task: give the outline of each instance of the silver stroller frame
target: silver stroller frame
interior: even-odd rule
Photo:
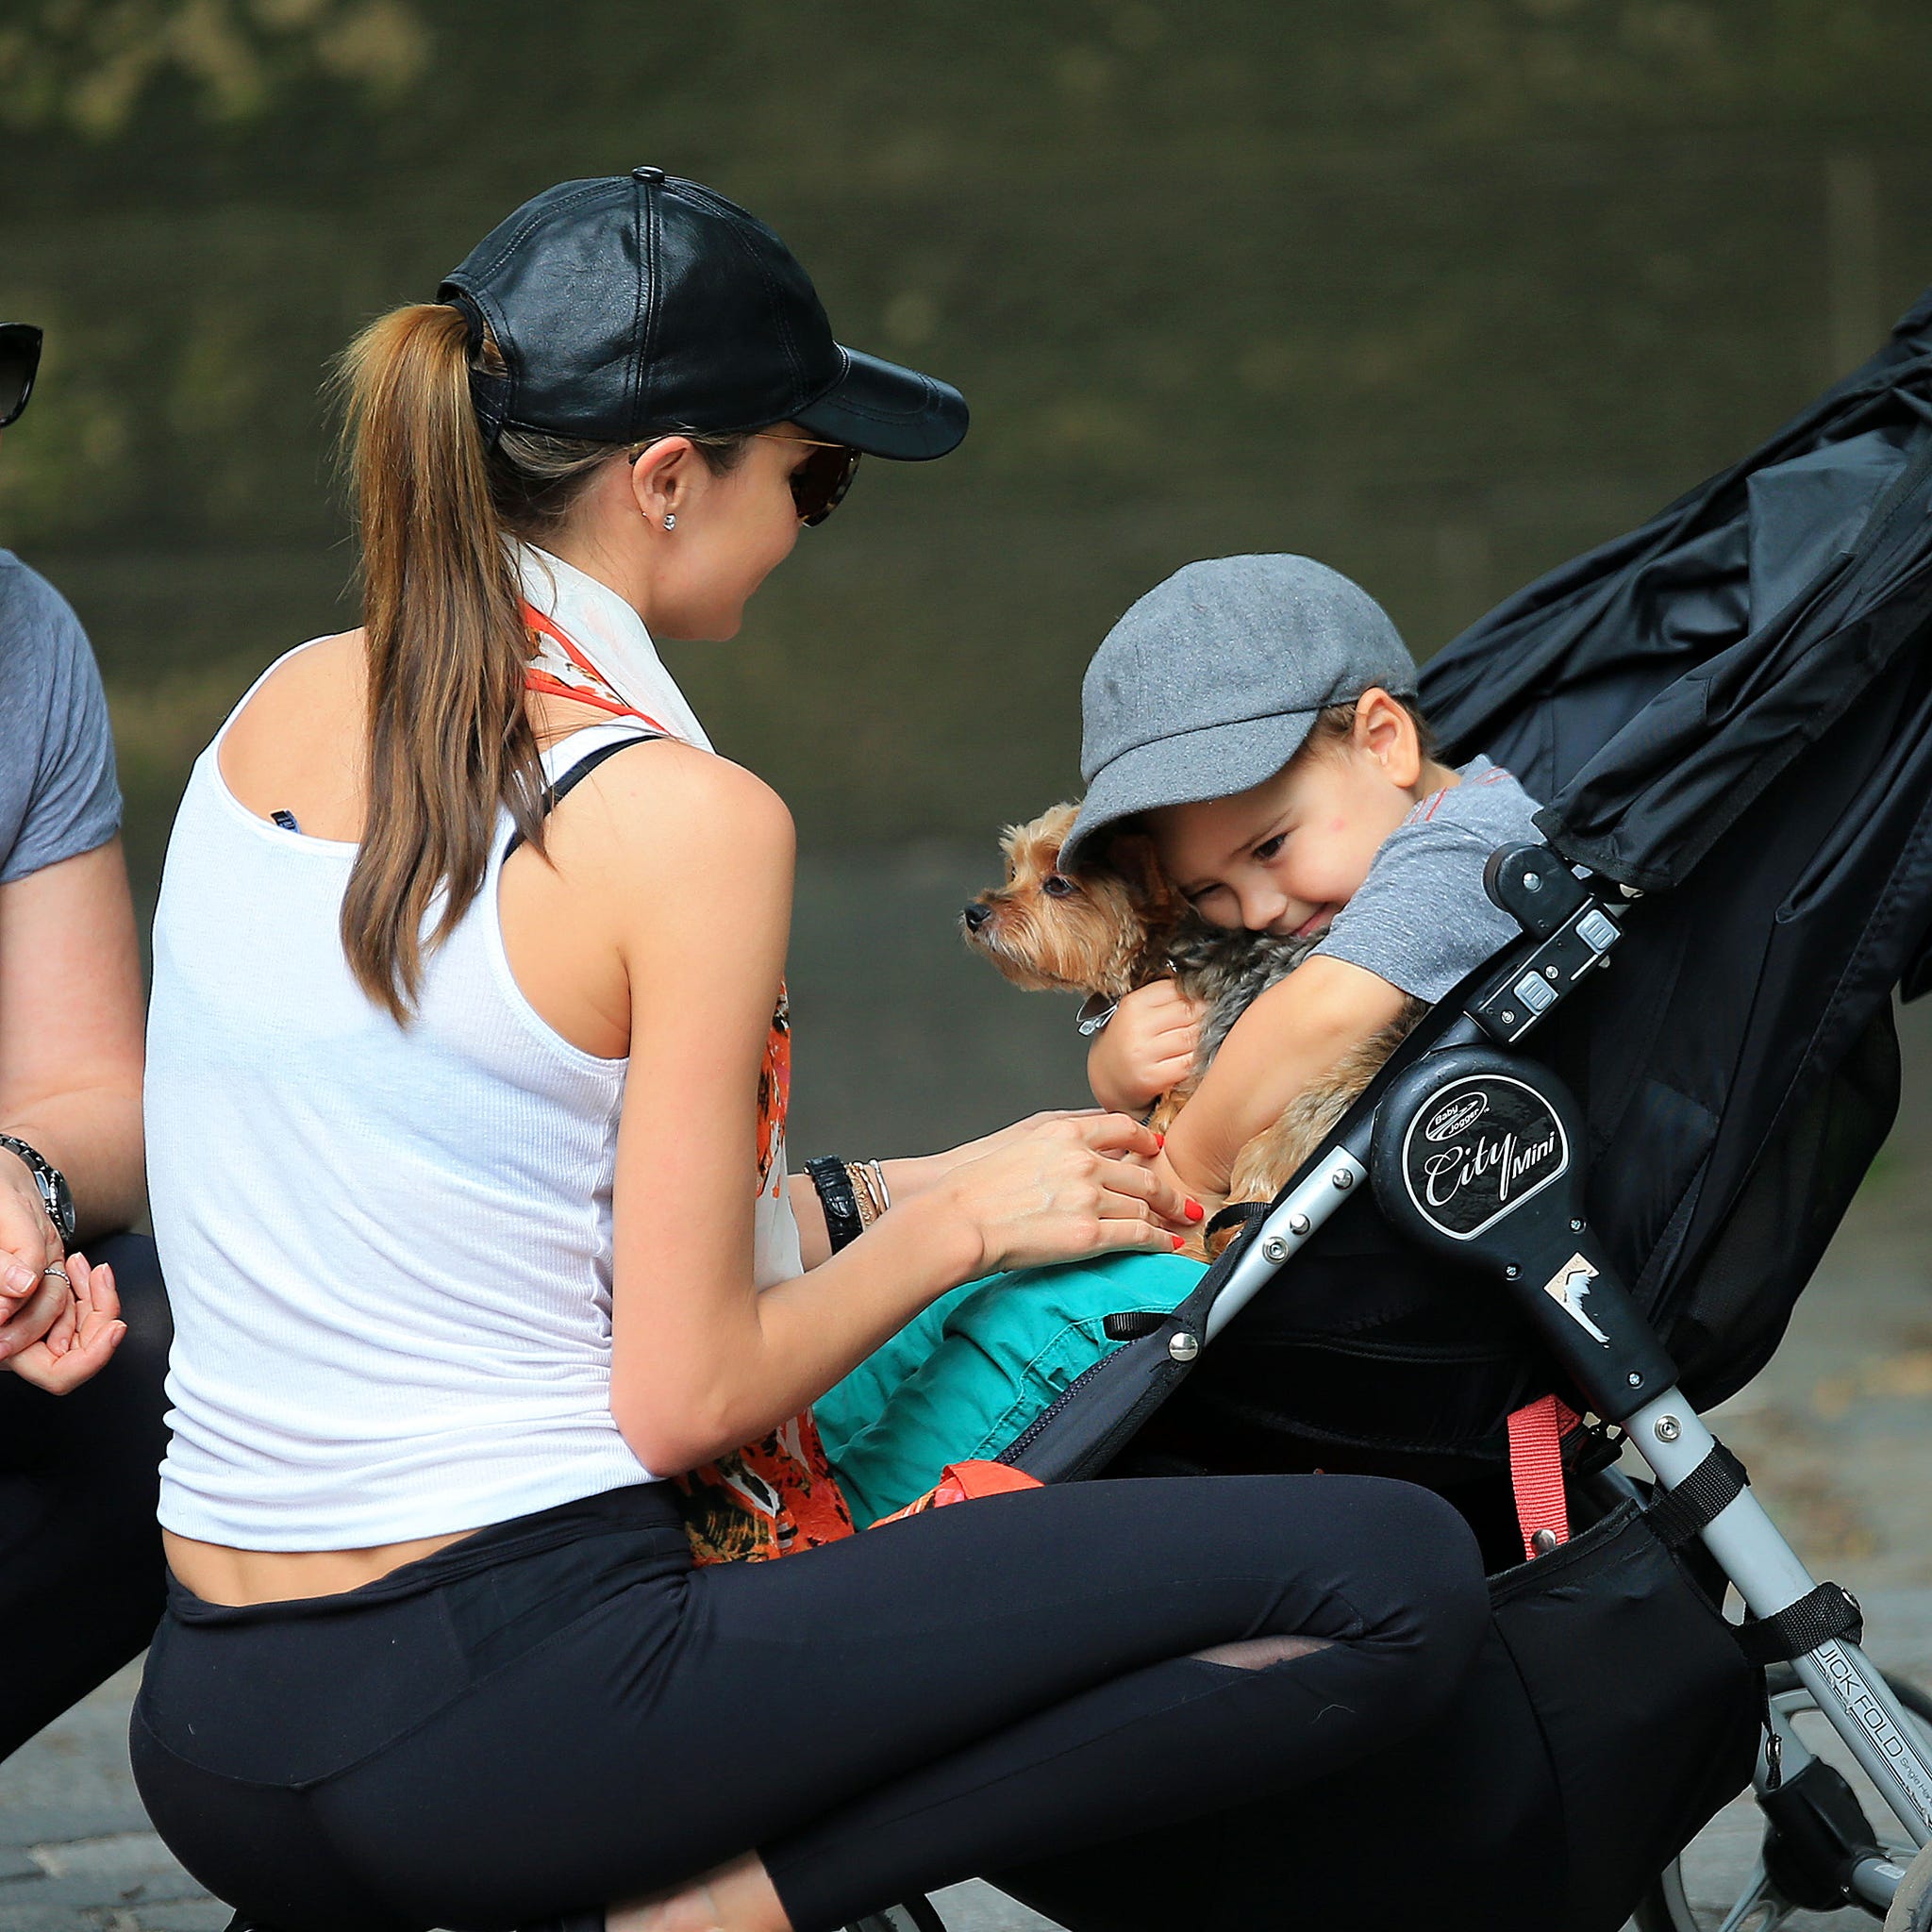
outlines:
[[[1507,1052],[1610,953],[1628,906],[1589,890],[1588,875],[1541,846],[1497,852],[1488,870],[1490,895],[1541,942],[1490,982],[1372,1108],[1362,1106],[1254,1230],[1201,1326],[1211,1341],[1362,1186],[1373,1186],[1385,1215],[1427,1246],[1494,1271],[1599,1417],[1622,1429],[1743,1600],[1763,1662],[1783,1655],[1921,1852],[1907,1872],[1880,1850],[1848,1787],[1807,1749],[1783,1714],[1771,1709],[1755,1780],[1760,1800],[1776,1807],[1778,1792],[1823,1791],[1799,1829],[1826,1832],[1840,1900],[1923,1932],[1932,1899],[1932,1747],[1857,1642],[1860,1617],[1849,1591],[1813,1578],[1750,1490],[1740,1469],[1681,1394],[1670,1358],[1624,1290],[1582,1213],[1583,1161],[1575,1106],[1551,1073]],[[1740,1925],[1781,1897],[1762,1870],[1725,1924]],[[1169,1347],[1184,1357],[1199,1343],[1181,1335]]]

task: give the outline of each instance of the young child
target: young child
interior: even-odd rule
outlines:
[[[1134,605],[1102,642],[1083,680],[1083,806],[1060,850],[1060,869],[1102,863],[1113,836],[1144,831],[1167,877],[1207,921],[1282,937],[1326,932],[1312,955],[1241,1014],[1171,1132],[1161,1157],[1181,1187],[1211,1213],[1224,1198],[1236,1154],[1303,1090],[1401,1014],[1410,996],[1435,1003],[1519,932],[1483,891],[1483,868],[1497,847],[1535,841],[1534,802],[1510,774],[1480,757],[1455,770],[1438,762],[1415,699],[1417,668],[1384,610],[1352,581],[1304,557],[1257,555],[1186,566]],[[946,1296],[815,1406],[829,1455],[861,1524],[913,1499],[948,1462],[992,1455],[1109,1346],[1100,1325],[1109,1311],[1175,1307],[1199,1280],[1200,1266],[1184,1258],[1124,1254],[1079,1266],[994,1277]],[[1191,1070],[1201,1015],[1165,980],[1130,992],[1090,1050],[1090,1082],[1100,1106],[1139,1114]]]
[[[1399,1015],[1408,995],[1434,1004],[1519,932],[1483,890],[1484,866],[1496,847],[1536,841],[1535,802],[1509,774],[1480,756],[1457,770],[1439,763],[1415,698],[1417,668],[1385,611],[1357,585],[1308,558],[1264,555],[1190,564],[1136,604],[1103,641],[1083,680],[1083,772],[1090,789],[1059,856],[1063,868],[1103,860],[1109,838],[1131,827],[1150,833],[1163,873],[1207,921],[1285,937],[1325,933],[1311,957],[1241,1015],[1170,1136],[1162,1158],[1192,1196],[1219,1206],[1236,1153],[1313,1079]],[[1191,1064],[1200,1017],[1167,981],[1130,993],[1090,1051],[1089,1078],[1101,1106],[1140,1113]]]

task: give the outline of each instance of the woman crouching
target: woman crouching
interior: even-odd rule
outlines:
[[[728,639],[758,584],[838,502],[861,451],[908,460],[943,455],[964,434],[965,408],[946,386],[839,347],[804,272],[768,229],[703,187],[642,170],[550,190],[493,232],[426,304],[373,325],[345,365],[366,576],[363,628],[291,652],[254,687],[195,766],[174,834],[157,923],[148,1111],[154,1217],[178,1322],[161,1511],[175,1583],[133,1721],[137,1776],[157,1826],[195,1875],[258,1924],[292,1932],[446,1926],[830,1928],[908,1893],[1305,1780],[1427,1719],[1456,1682],[1485,1614],[1473,1541],[1445,1505],[1391,1482],[1289,1476],[1081,1485],[982,1499],[768,1561],[694,1568],[672,1477],[770,1434],[943,1291],[989,1271],[1172,1244],[1190,1223],[1135,1122],[1100,1112],[1041,1118],[930,1161],[885,1164],[891,1207],[834,1256],[815,1195],[786,1183],[783,969],[793,867],[790,818],[769,787],[716,754],[654,653],[652,637]]]

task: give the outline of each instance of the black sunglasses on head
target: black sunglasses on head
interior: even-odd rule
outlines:
[[[37,325],[17,323],[0,324],[0,428],[9,425],[21,416],[29,401],[41,357],[43,331]]]

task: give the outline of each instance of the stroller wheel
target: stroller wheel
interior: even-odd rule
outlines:
[[[880,1913],[869,1915],[846,1928],[846,1932],[947,1932],[944,1923],[929,1902],[921,1897],[887,1908]]]
[[[1643,1932],[1774,1932],[1802,1908],[1779,1890],[1767,1872],[1762,1849],[1768,1827],[1748,1789],[1716,1816],[1663,1872],[1632,1916],[1629,1926]],[[1775,1710],[1801,1733],[1807,1744],[1850,1777],[1874,1832],[1898,1865],[1912,1864],[1912,1847],[1829,1728],[1813,1697],[1787,1664],[1767,1673],[1769,1696]],[[1901,1678],[1887,1675],[1891,1690],[1932,1736],[1932,1694]],[[1920,1916],[1898,1921],[1906,1932],[1932,1932],[1932,1869],[1928,1869]],[[1917,1864],[1901,1888],[1902,1904],[1910,1892]],[[1886,1932],[1899,1932],[1888,1916]],[[1804,1924],[1821,1923],[1807,1913]]]

